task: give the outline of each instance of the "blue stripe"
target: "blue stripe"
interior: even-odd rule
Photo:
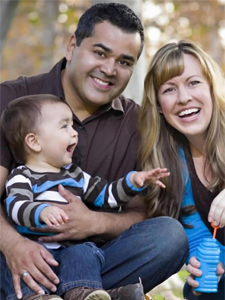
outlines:
[[[16,197],[17,196],[14,196],[6,198],[6,201],[5,199],[7,213],[9,216],[9,208],[11,203]]]
[[[24,226],[16,225],[15,227],[18,232],[22,234],[30,234],[42,236],[49,235],[55,235],[55,233],[38,232],[31,231],[28,227]],[[46,227],[45,223],[44,225],[43,223],[41,227]]]
[[[40,214],[43,209],[50,206],[51,205],[46,204],[43,204],[39,205],[35,211],[34,218],[35,225],[38,227],[42,227],[43,223],[40,222]]]
[[[55,181],[47,181],[42,184],[39,186],[36,184],[32,186],[32,192],[35,193],[40,193],[48,190],[55,186],[59,185],[60,184],[66,186],[70,186],[75,187],[82,188],[84,183],[84,179],[82,178],[78,181],[75,180],[71,178],[66,178],[68,179],[62,179]]]
[[[96,199],[94,203],[94,205],[98,207],[102,207],[104,203],[105,194],[106,188],[106,184],[103,189]]]
[[[130,178],[131,174],[136,172],[137,171],[132,171],[127,174],[125,179],[126,179],[127,186],[133,191],[135,192],[139,192],[145,189],[146,188],[145,186],[138,188],[133,185],[130,180]]]

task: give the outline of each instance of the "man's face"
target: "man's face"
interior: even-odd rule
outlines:
[[[141,45],[141,39],[139,33],[127,33],[108,22],[104,22],[102,23],[96,24],[93,36],[84,39],[81,43],[79,47],[76,44],[75,38],[71,38],[68,46],[66,58],[67,58],[66,76],[67,80],[66,84],[63,88],[69,90],[69,94],[78,102],[84,106],[88,110],[92,113],[100,106],[110,102],[123,92],[133,72],[134,67],[137,61]]]

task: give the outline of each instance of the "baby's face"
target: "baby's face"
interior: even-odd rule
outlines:
[[[41,109],[42,117],[40,120],[38,135],[38,138],[41,145],[41,150],[40,154],[44,161],[48,164],[57,168],[60,168],[71,163],[74,150],[76,148],[78,141],[78,134],[73,128],[73,117],[72,113],[70,109],[66,104],[60,102],[58,103],[48,103],[42,106],[42,111]]]

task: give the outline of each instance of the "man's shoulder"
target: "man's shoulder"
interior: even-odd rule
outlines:
[[[137,103],[133,100],[124,96],[125,95],[121,95],[114,100],[118,101],[116,105],[116,106],[120,108],[118,109],[124,112],[124,116],[131,116],[131,115],[135,118],[136,118],[139,112],[140,107],[138,103]]]
[[[132,107],[134,109],[139,110],[140,106],[140,105],[133,100],[124,96],[122,93],[117,99],[119,99],[119,100],[124,107]]]
[[[45,74],[41,74],[33,76],[28,77],[26,76],[21,76],[14,80],[9,80],[2,83],[1,83],[0,87],[1,91],[1,97],[4,97],[9,99],[10,100],[23,96],[37,93],[40,91],[44,81],[47,75],[47,73],[43,73]]]

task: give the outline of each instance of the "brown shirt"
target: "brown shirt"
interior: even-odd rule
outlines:
[[[120,178],[130,171],[137,169],[137,153],[139,142],[139,136],[137,128],[139,106],[133,101],[121,95],[109,104],[102,107],[95,114],[80,122],[74,113],[74,127],[79,135],[79,143],[73,157],[73,162],[77,164],[86,172],[94,176],[99,176],[110,181]],[[14,99],[25,95],[40,94],[53,94],[64,99],[64,94],[61,82],[61,71],[65,68],[66,62],[65,58],[56,64],[50,72],[31,77],[20,77],[15,80],[3,82],[0,86],[1,113],[7,104]],[[1,165],[10,170],[16,166],[14,161],[2,134],[0,147],[1,159]]]

